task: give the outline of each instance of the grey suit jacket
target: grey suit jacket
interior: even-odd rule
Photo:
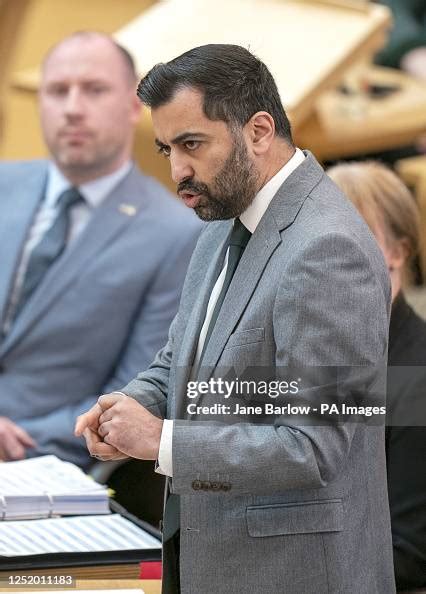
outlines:
[[[300,594],[391,594],[394,590],[390,528],[386,486],[383,425],[352,421],[326,424],[315,416],[310,420],[283,414],[259,418],[241,415],[229,422],[229,415],[187,415],[187,383],[210,292],[221,266],[231,222],[216,222],[207,227],[200,238],[187,273],[179,311],[171,327],[168,342],[148,369],[123,389],[155,412],[174,419],[172,491],[181,495],[181,582],[183,594],[273,593]],[[284,380],[289,368],[301,374],[300,399],[316,406],[323,397],[331,397],[340,402],[352,394],[358,402],[364,390],[383,391],[383,364],[386,359],[390,294],[389,281],[383,258],[368,228],[309,152],[306,159],[286,180],[270,204],[246,248],[226,296],[205,353],[205,365],[199,370],[198,380],[228,375],[241,378],[245,370],[250,378],[255,369]],[[337,384],[326,374],[320,383],[326,365],[340,369],[350,380]],[[209,405],[226,401],[210,393],[198,397],[197,404]],[[246,404],[259,404],[251,395],[239,399]]]
[[[14,323],[10,332],[0,339],[0,415],[8,417],[26,429],[39,445],[30,455],[51,453],[84,466],[90,461],[84,441],[73,437],[75,418],[93,404],[98,395],[119,388],[147,365],[166,339],[169,325],[176,312],[187,266],[201,227],[197,217],[171,196],[162,186],[133,167],[94,213],[85,229],[51,267]],[[0,292],[0,321],[4,315],[23,243],[46,184],[47,162],[4,163],[0,165],[0,235],[1,239]]]

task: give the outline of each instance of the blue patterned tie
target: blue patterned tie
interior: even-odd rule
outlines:
[[[77,188],[71,187],[64,191],[58,198],[58,213],[52,225],[46,232],[40,241],[33,250],[30,256],[23,284],[19,301],[15,311],[15,317],[19,314],[30,296],[42,279],[51,265],[62,253],[66,246],[69,232],[70,222],[70,209],[77,203],[84,200]]]

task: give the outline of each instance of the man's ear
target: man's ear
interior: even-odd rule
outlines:
[[[402,239],[391,242],[393,243],[388,248],[388,265],[391,270],[402,270],[409,256],[410,251],[408,241]]]
[[[251,147],[253,154],[257,156],[260,156],[264,154],[269,150],[270,146],[274,139],[275,135],[275,124],[272,116],[267,112],[263,111],[259,111],[252,116],[245,126],[246,137]]]
[[[134,92],[131,98],[131,121],[136,124],[139,121],[143,107],[141,102],[137,96]]]

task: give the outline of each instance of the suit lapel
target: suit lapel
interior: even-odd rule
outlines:
[[[38,319],[47,312],[52,305],[73,283],[79,275],[104,247],[114,241],[119,234],[123,233],[142,206],[140,192],[131,192],[131,185],[129,179],[130,173],[113,191],[97,209],[96,215],[92,217],[86,227],[78,238],[50,268],[40,284],[36,289],[14,324],[2,347],[2,354],[14,346]]]
[[[192,310],[191,320],[185,330],[180,349],[176,372],[175,395],[177,395],[176,406],[176,416],[171,409],[170,413],[176,418],[179,418],[179,414],[182,414],[182,407],[185,401],[186,386],[191,374],[196,350],[198,343],[200,332],[205,318],[208,302],[210,298],[212,290],[222,267],[226,250],[227,242],[233,224],[229,221],[220,225],[213,238],[213,242],[209,244],[209,251],[207,255],[211,260],[204,277],[200,278],[198,282],[191,282],[190,278],[187,280],[197,297]]]
[[[271,256],[281,241],[280,235],[272,218],[267,216],[261,222],[248,243],[228,290],[206,348],[203,360],[203,366],[199,369],[198,381],[207,380],[218,361],[228,339],[238,322],[254,291]]]
[[[2,202],[2,212],[6,214],[0,220],[0,236],[2,240],[0,272],[1,276],[0,289],[0,328],[2,327],[10,294],[26,237],[32,221],[36,213],[37,208],[44,194],[47,176],[47,164],[41,163],[19,179],[19,182],[11,186],[10,179],[4,180],[9,184],[5,188],[0,181],[0,198]]]

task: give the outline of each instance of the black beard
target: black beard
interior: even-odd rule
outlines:
[[[235,218],[245,211],[252,202],[257,192],[258,173],[253,163],[249,158],[247,148],[242,137],[238,135],[234,141],[232,149],[223,166],[209,186],[202,182],[196,182],[189,179],[181,182],[178,186],[177,192],[190,191],[201,195],[200,202],[194,209],[199,218],[205,221],[222,220]]]

